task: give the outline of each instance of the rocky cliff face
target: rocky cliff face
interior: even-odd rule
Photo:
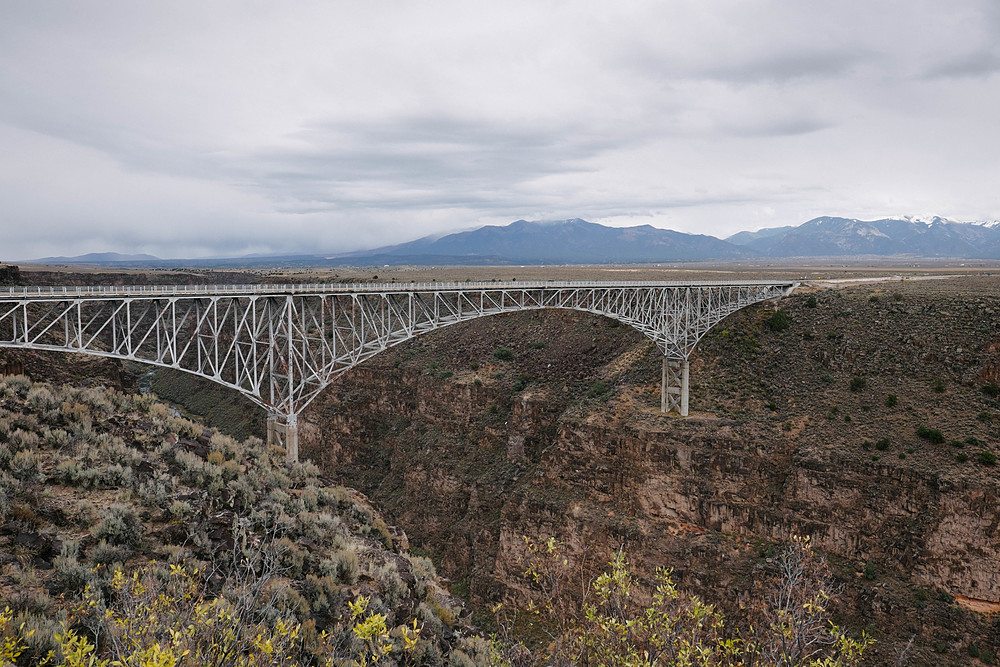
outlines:
[[[437,555],[446,574],[475,601],[518,592],[521,535],[554,534],[600,560],[622,543],[640,566],[672,565],[684,585],[733,610],[751,593],[755,568],[765,561],[773,544],[793,534],[809,535],[827,552],[846,588],[845,620],[881,636],[875,660],[886,660],[914,634],[921,664],[964,664],[958,653],[969,641],[1000,643],[1000,627],[970,608],[1000,611],[1000,473],[978,461],[981,451],[997,453],[1000,407],[989,386],[1000,348],[1000,285],[994,277],[829,291],[787,299],[778,305],[790,312],[792,326],[781,332],[767,328],[768,306],[741,312],[719,325],[704,340],[693,363],[693,417],[683,420],[658,414],[659,357],[651,345],[631,330],[579,313],[537,313],[491,318],[449,328],[396,348],[350,373],[311,407],[302,428],[302,452],[344,483],[359,487],[409,533],[412,543]],[[493,354],[500,346],[513,350],[513,361],[501,361]]]

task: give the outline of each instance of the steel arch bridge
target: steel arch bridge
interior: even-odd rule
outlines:
[[[0,292],[0,347],[76,352],[147,363],[189,372],[238,391],[268,411],[268,438],[285,446],[289,459],[297,459],[297,415],[339,374],[391,346],[440,327],[492,314],[548,308],[572,309],[607,316],[627,324],[652,339],[664,356],[661,383],[661,409],[688,415],[689,357],[700,338],[726,315],[749,305],[789,294],[799,284],[793,281],[679,282],[548,282],[544,282],[303,285],[244,285],[11,288]]]

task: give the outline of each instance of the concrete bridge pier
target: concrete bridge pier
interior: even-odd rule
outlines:
[[[284,415],[269,413],[267,419],[267,446],[273,445],[285,448],[286,454],[286,462],[293,463],[298,462],[297,418],[296,414]]]
[[[672,359],[664,356],[662,368],[661,387],[661,412],[665,413],[675,410],[683,417],[689,416],[689,363],[687,359]]]

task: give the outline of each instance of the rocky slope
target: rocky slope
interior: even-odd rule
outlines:
[[[386,625],[386,633],[369,643],[386,649],[383,664],[443,664],[454,654],[463,666],[475,664],[462,649],[481,653],[484,644],[464,627],[462,603],[450,595],[430,560],[410,554],[405,533],[389,525],[358,492],[328,483],[313,464],[283,465],[281,452],[270,451],[256,438],[240,442],[179,417],[152,396],[129,395],[102,388],[59,387],[15,375],[0,378],[0,609],[10,607],[14,614],[0,621],[0,636],[18,636],[26,647],[17,665],[41,665],[51,650],[61,664],[59,635],[67,627],[82,628],[106,658],[120,647],[107,639],[106,621],[118,614],[122,623],[133,623],[137,614],[126,606],[130,596],[141,598],[148,586],[174,596],[178,587],[212,602],[191,626],[187,597],[152,601],[152,635],[162,642],[196,641],[195,626],[210,627],[213,620],[237,619],[230,640],[244,632],[271,633],[282,621],[299,624],[301,640],[289,643],[280,635],[273,638],[296,664],[324,664],[326,656],[341,662],[372,652],[354,626],[368,622]],[[413,645],[404,649],[402,626],[420,629]],[[181,605],[178,633],[168,633],[175,605]],[[144,641],[132,625],[126,643]]]
[[[872,664],[890,664],[913,636],[917,664],[967,664],[966,646],[1000,648],[1000,626],[978,610],[1000,610],[1000,473],[989,457],[998,453],[999,408],[994,383],[1000,363],[1000,285],[994,277],[825,291],[743,311],[717,326],[702,343],[692,364],[694,417],[683,421],[657,412],[659,360],[652,346],[633,331],[609,321],[575,313],[536,313],[490,318],[448,328],[396,348],[348,374],[310,408],[301,427],[303,452],[339,481],[358,487],[407,531],[414,545],[437,555],[442,568],[474,602],[517,593],[521,535],[555,534],[600,560],[622,543],[642,566],[672,565],[684,585],[738,613],[738,603],[750,595],[754,574],[779,542],[794,534],[810,535],[834,562],[846,591],[841,620],[868,629],[880,640]],[[766,325],[776,304],[791,314],[791,326],[776,332]]]

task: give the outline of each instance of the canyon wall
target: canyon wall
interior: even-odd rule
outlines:
[[[693,416],[685,420],[658,414],[658,353],[641,335],[607,320],[574,313],[533,313],[490,318],[443,330],[397,348],[350,372],[307,411],[301,426],[302,452],[343,483],[358,487],[407,531],[411,543],[436,555],[443,569],[474,602],[519,594],[521,535],[555,535],[601,561],[622,544],[639,567],[674,566],[681,584],[733,609],[751,593],[755,571],[789,535],[808,535],[829,557],[846,589],[844,618],[887,632],[888,643],[915,634],[924,641],[964,641],[989,619],[968,611],[1000,609],[1000,478],[996,467],[978,463],[980,452],[998,452],[999,406],[989,387],[1000,331],[997,281],[984,278],[937,284],[907,284],[821,292],[813,304],[805,294],[734,315],[706,336],[692,364]],[[779,305],[791,315],[792,327],[780,332],[767,328],[770,312]],[[919,428],[941,430],[944,444],[918,436]],[[501,346],[513,350],[514,361],[500,362],[492,353]]]

